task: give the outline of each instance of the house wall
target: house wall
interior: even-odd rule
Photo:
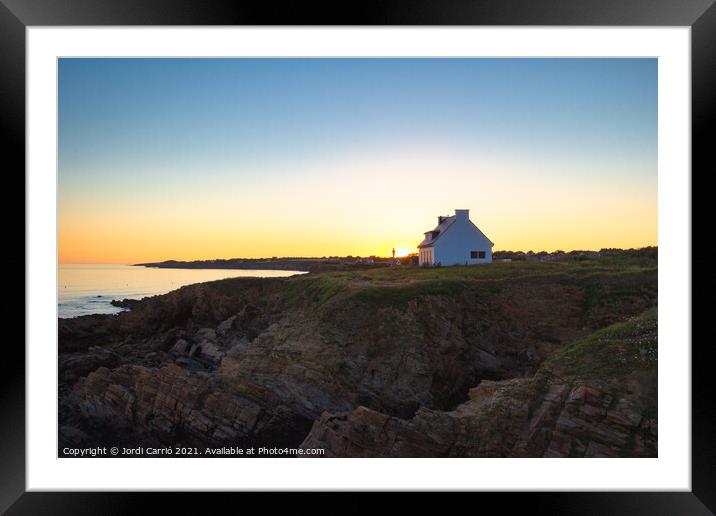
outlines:
[[[432,264],[446,266],[460,264],[480,264],[492,262],[492,244],[475,226],[469,219],[466,214],[461,214],[460,210],[456,210],[457,218],[444,234],[433,244],[434,254]],[[485,259],[471,259],[470,251],[485,251]]]
[[[433,248],[423,248],[419,250],[419,265],[433,265],[432,259],[433,261],[433,252],[434,254]]]

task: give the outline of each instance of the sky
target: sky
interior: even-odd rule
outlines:
[[[495,244],[494,250],[564,250],[657,245],[657,59],[421,59],[112,59],[62,58],[58,70],[58,250],[60,263],[134,263],[147,261],[280,256],[389,255],[394,246],[400,255],[414,251],[424,232],[434,228],[438,215],[451,215],[456,208],[470,209],[470,218]]]

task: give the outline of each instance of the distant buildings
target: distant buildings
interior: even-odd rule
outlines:
[[[492,249],[494,245],[469,218],[469,209],[456,209],[454,216],[438,216],[438,224],[433,230],[424,233],[425,237],[422,242],[418,245],[420,265],[463,265],[492,263]]]

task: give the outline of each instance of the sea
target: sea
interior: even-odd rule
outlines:
[[[90,264],[60,264],[58,268],[58,318],[68,318],[92,314],[114,314],[126,310],[111,305],[112,299],[137,299],[166,293],[186,285],[233,277],[284,277],[304,273],[299,271],[266,270],[212,269],[182,269],[154,268],[126,265]]]

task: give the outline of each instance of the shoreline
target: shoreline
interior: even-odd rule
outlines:
[[[656,457],[659,427],[656,408],[658,263],[648,257],[624,256],[558,263],[507,263],[492,267],[385,267],[367,271],[309,274],[267,282],[260,278],[230,278],[187,286],[137,302],[135,308],[113,317],[93,316],[59,320],[58,327],[59,365],[59,448],[170,446],[206,448],[265,446],[324,450],[327,457]],[[536,434],[522,435],[524,427],[537,429]]]
[[[236,269],[210,269],[162,270],[127,265],[113,266],[97,266],[92,263],[81,266],[62,266],[59,270],[57,298],[57,317],[62,319],[101,314],[116,315],[124,308],[146,298],[169,293],[189,285],[202,284],[227,278],[287,277],[306,274],[306,271],[265,269],[242,270]]]

